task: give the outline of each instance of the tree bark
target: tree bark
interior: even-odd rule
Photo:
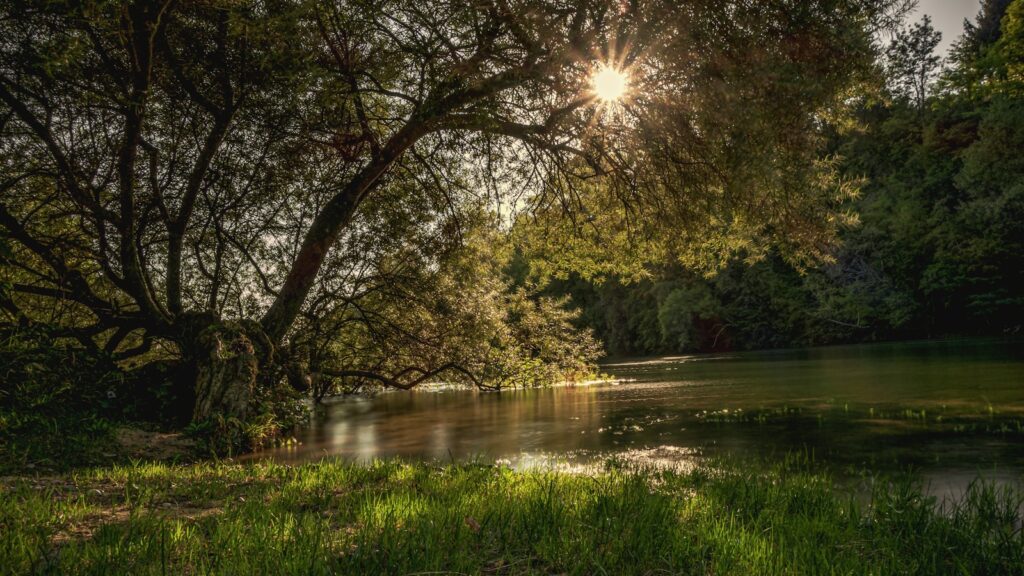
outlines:
[[[197,353],[195,358],[196,376],[195,386],[196,400],[193,415],[193,422],[227,422],[233,420],[243,424],[248,418],[261,362],[258,350],[243,327],[233,323],[217,323],[203,330],[197,338]]]
[[[347,186],[331,199],[313,222],[274,302],[261,321],[264,331],[275,344],[282,340],[296,318],[330,250],[342,231],[352,220],[362,200],[380,184],[381,179],[404,152],[430,130],[425,122],[415,119],[393,137],[378,156],[355,177]]]

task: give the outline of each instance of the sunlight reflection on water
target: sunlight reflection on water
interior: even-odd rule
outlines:
[[[260,453],[252,457],[297,462],[333,456],[362,461],[394,457],[418,460],[463,460],[506,461],[516,468],[539,466],[582,471],[600,469],[609,458],[664,469],[688,469],[709,458],[769,460],[800,452],[841,476],[854,477],[866,470],[892,474],[912,469],[944,494],[958,491],[979,474],[1007,481],[1021,478],[1024,466],[1024,348],[1017,343],[959,342],[852,347],[696,357],[646,359],[609,364],[602,369],[625,381],[613,384],[490,393],[462,390],[397,392],[333,402],[317,411],[311,426],[295,434],[301,444]]]

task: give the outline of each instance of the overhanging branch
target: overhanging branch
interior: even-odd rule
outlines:
[[[391,376],[368,370],[338,370],[324,369],[320,370],[320,374],[338,378],[358,378],[376,381],[387,387],[403,390],[410,390],[446,372],[455,372],[461,374],[467,378],[479,389],[492,390],[497,389],[484,383],[469,370],[462,366],[454,363],[449,363],[431,370],[427,370],[419,367],[408,367]],[[403,379],[410,374],[419,374],[415,378],[408,380]]]

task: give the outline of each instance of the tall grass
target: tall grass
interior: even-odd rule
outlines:
[[[208,463],[186,466],[146,464],[100,469],[58,478],[10,480],[0,491],[0,573],[23,574],[799,574],[1024,574],[1020,493],[976,483],[961,502],[943,508],[911,481],[879,482],[869,500],[838,494],[829,478],[797,461],[774,465],[698,469],[686,474],[612,468],[596,477],[541,471],[515,472],[506,468],[471,464],[436,466],[389,461],[365,466],[331,461],[294,467],[271,464],[244,465]]]

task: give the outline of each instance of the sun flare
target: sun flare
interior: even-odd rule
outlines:
[[[599,99],[608,102],[619,100],[625,94],[628,83],[628,78],[625,72],[616,69],[610,66],[604,65],[595,73],[592,79],[593,87],[594,92]]]

